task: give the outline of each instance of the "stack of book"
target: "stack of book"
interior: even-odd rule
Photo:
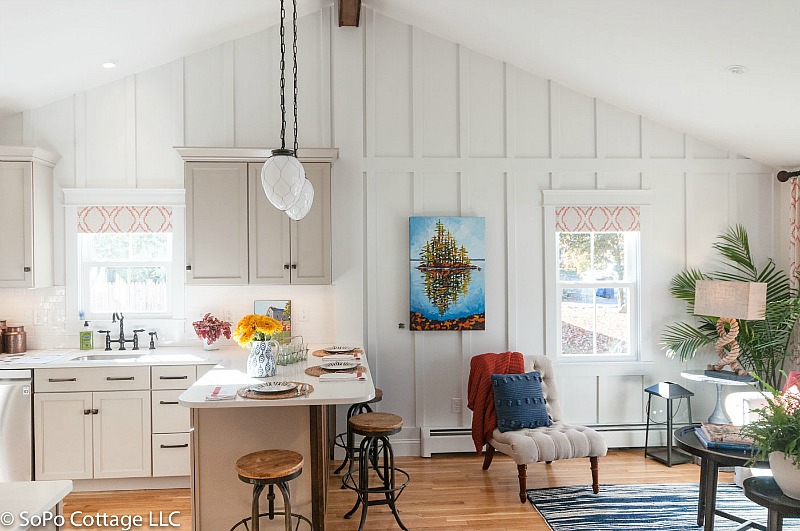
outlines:
[[[716,424],[704,423],[699,427],[695,428],[695,432],[698,439],[705,448],[729,450],[739,450],[752,451],[754,447],[752,439],[746,437],[742,435],[739,426],[728,424]]]

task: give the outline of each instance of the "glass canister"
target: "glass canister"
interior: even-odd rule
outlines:
[[[5,353],[4,342],[4,336],[6,328],[6,320],[0,320],[0,354],[1,354]]]
[[[27,351],[26,337],[26,333],[23,326],[7,326],[3,337],[4,353],[11,354],[23,353]]]

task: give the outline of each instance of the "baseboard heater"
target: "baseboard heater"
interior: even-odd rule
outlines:
[[[430,458],[432,454],[443,453],[475,452],[475,447],[472,440],[470,428],[420,428],[420,456]],[[603,434],[610,448],[644,447],[645,423],[630,423],[628,424],[606,424],[586,425]],[[651,445],[658,445],[662,443],[661,438],[666,436],[664,426],[651,424],[650,429]]]

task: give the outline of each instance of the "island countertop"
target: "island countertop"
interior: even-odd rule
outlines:
[[[365,381],[351,380],[339,382],[321,382],[319,378],[305,374],[305,368],[322,364],[326,359],[312,356],[309,352],[308,360],[286,366],[278,365],[276,376],[267,378],[255,378],[247,376],[246,371],[247,352],[241,349],[220,351],[221,362],[199,379],[179,397],[179,403],[185,407],[194,408],[280,407],[285,406],[311,406],[359,403],[371,400],[375,395],[375,388],[365,354],[362,354],[360,364],[367,368]],[[232,400],[221,400],[209,401],[205,398],[212,393],[217,386],[231,389],[270,381],[291,381],[310,384],[314,390],[308,396],[271,400],[244,399],[238,396]]]

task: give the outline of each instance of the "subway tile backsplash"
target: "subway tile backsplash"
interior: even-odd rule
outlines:
[[[222,319],[229,318],[234,326],[239,318],[248,313],[252,313],[254,300],[291,300],[293,334],[303,336],[307,343],[335,342],[334,286],[185,286],[185,319],[183,323],[150,321],[144,326],[149,330],[155,329],[159,331],[159,344],[201,344],[192,327],[192,322],[209,312]],[[24,325],[27,333],[27,344],[29,349],[78,348],[78,335],[81,325],[76,315],[67,320],[64,287],[35,289],[0,289],[0,319],[5,319],[11,325]],[[130,322],[126,319],[126,332],[138,326],[132,317]],[[95,334],[95,348],[102,347],[102,334]],[[222,344],[234,344],[233,340],[222,339]],[[99,325],[93,325],[92,329],[97,330]]]

